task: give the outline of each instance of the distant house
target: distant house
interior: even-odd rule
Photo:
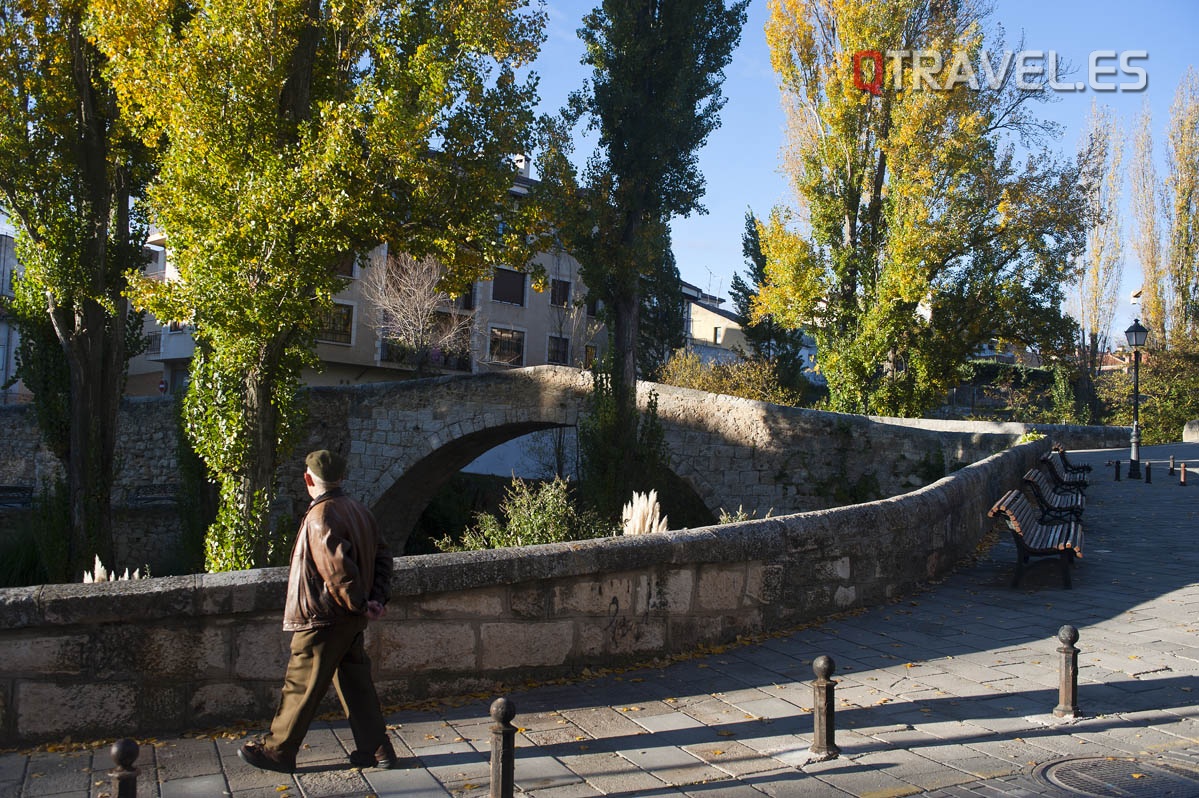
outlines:
[[[1121,347],[1114,351],[1108,350],[1101,354],[1098,368],[1100,373],[1106,373],[1121,372],[1127,374],[1133,372],[1134,354],[1132,350]],[[1141,349],[1141,362],[1143,366],[1153,356],[1149,350]]]
[[[750,354],[752,350],[739,323],[737,314],[720,306],[726,301],[689,283],[682,281],[681,286],[684,302],[684,320],[687,347],[699,355],[704,362],[725,362],[735,360],[743,355]]]
[[[1035,368],[1041,366],[1041,359],[1039,353],[1027,347],[1006,343],[1001,344],[997,339],[991,339],[978,347],[973,354],[973,359],[1023,365],[1023,366]]]

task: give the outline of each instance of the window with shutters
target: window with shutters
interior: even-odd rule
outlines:
[[[523,306],[525,302],[525,280],[526,276],[524,273],[502,268],[497,268],[494,273],[492,284],[492,301]]]

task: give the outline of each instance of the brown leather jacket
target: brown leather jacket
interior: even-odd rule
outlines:
[[[387,603],[393,561],[371,513],[365,506],[343,493],[338,487],[314,498],[303,518],[292,553],[283,623],[284,631],[300,631],[333,625],[349,617],[364,616],[368,599]]]

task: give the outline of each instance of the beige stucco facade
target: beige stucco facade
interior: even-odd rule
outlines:
[[[470,357],[436,357],[419,368],[399,355],[382,339],[380,319],[364,285],[364,276],[387,256],[385,245],[345,269],[343,289],[334,296],[333,309],[317,334],[316,352],[321,367],[304,369],[300,382],[315,386],[351,385],[449,373],[468,373],[546,364],[585,367],[605,349],[606,334],[588,301],[577,260],[564,253],[542,253],[523,271],[496,267],[497,278],[475,282],[469,296],[445,303],[446,312],[470,317]],[[150,339],[150,348],[131,362],[127,393],[137,397],[180,392],[186,382],[194,345],[189,325],[161,324],[149,315],[142,329]],[[154,246],[146,272],[154,279],[178,279],[163,247]]]

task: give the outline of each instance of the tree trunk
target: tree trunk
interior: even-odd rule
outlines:
[[[79,209],[85,229],[79,261],[91,280],[81,293],[68,299],[74,304],[60,306],[55,296],[48,296],[48,313],[67,360],[69,373],[69,450],[66,463],[71,527],[67,536],[67,579],[79,579],[97,555],[109,568],[116,569],[111,523],[111,496],[119,404],[124,385],[126,301],[120,297],[120,285],[115,285],[109,236],[126,246],[130,240],[129,195],[121,168],[109,177],[107,115],[110,110],[96,89],[94,80],[98,55],[81,31],[79,18],[74,16],[69,27],[73,59],[72,74],[79,100],[77,148],[83,188]],[[99,298],[112,299],[116,312],[110,315]]]
[[[244,470],[240,478],[240,493],[239,511],[243,528],[250,536],[250,549],[254,568],[268,566],[270,549],[269,507],[274,495],[274,479],[278,456],[277,448],[279,417],[276,405],[272,400],[275,387],[274,380],[267,376],[272,370],[268,367],[261,367],[247,375],[246,394],[246,422],[250,426],[249,437],[250,445]]]
[[[620,389],[628,393],[635,397],[637,373],[637,346],[639,322],[639,292],[637,288],[637,279],[635,275],[633,281],[620,287],[617,294],[612,297],[613,305],[611,312],[613,323],[613,352],[614,374],[621,382]]]
[[[265,567],[271,564],[272,545],[270,522],[270,507],[274,500],[276,488],[276,472],[280,458],[280,438],[285,432],[280,407],[288,402],[288,397],[279,397],[279,391],[288,387],[280,384],[281,364],[292,336],[289,332],[275,335],[261,351],[259,362],[246,376],[244,415],[249,428],[248,441],[249,445],[242,473],[239,478],[239,504],[238,511],[241,528],[250,536],[249,549],[254,567]]]

